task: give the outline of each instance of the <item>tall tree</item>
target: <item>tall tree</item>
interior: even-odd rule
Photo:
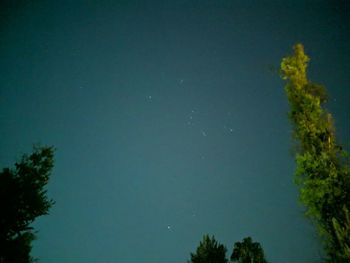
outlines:
[[[245,237],[242,242],[236,242],[234,245],[233,251],[231,256],[231,260],[234,262],[243,263],[267,263],[262,246],[257,242],[253,242],[252,238],[250,237]]]
[[[296,181],[300,187],[300,198],[306,207],[306,215],[314,221],[324,242],[330,262],[350,262],[350,221],[349,216],[350,194],[350,172],[348,155],[336,141],[332,115],[322,105],[328,100],[325,88],[308,80],[306,72],[309,59],[300,43],[294,46],[294,55],[283,58],[281,65],[281,74],[286,83],[285,88],[290,106],[290,111],[289,115],[293,125],[295,137],[298,143],[296,158]]]
[[[226,254],[227,248],[223,245],[218,243],[212,235],[211,239],[208,235],[204,235],[204,236],[198,247],[196,251],[196,253],[191,253],[191,260],[187,262],[190,263],[227,263],[228,261],[226,258]]]
[[[33,260],[30,254],[32,246],[31,244],[35,237],[34,230],[30,225],[37,217],[47,214],[49,209],[53,204],[52,200],[48,199],[46,191],[44,188],[48,182],[53,165],[53,161],[54,151],[52,147],[35,147],[32,154],[28,155],[24,155],[20,161],[15,163],[15,169],[4,168],[0,174],[0,263],[10,262],[27,263]]]

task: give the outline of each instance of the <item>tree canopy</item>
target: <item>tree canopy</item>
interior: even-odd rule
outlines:
[[[187,263],[227,263],[226,252],[227,250],[225,246],[221,244],[216,241],[213,235],[210,239],[209,235],[204,235],[202,240],[197,248],[196,253],[191,253],[191,260]],[[234,262],[243,263],[267,263],[264,254],[262,247],[259,242],[253,242],[251,237],[245,237],[242,242],[236,242],[234,245],[233,251],[230,259]]]
[[[236,242],[234,245],[233,251],[231,256],[231,260],[234,262],[243,263],[267,263],[262,246],[257,242],[253,242],[252,238],[250,237],[245,237],[242,242]]]
[[[296,167],[296,181],[300,187],[300,199],[306,207],[306,215],[314,221],[324,242],[328,256],[329,262],[350,262],[350,220],[349,215],[350,193],[350,172],[348,155],[338,143],[336,139],[332,115],[325,109],[324,104],[327,100],[327,96],[325,88],[308,80],[307,75],[307,66],[310,59],[304,52],[304,46],[298,43],[294,48],[294,54],[283,58],[281,65],[281,74],[286,83],[285,89],[290,106],[290,111],[289,115],[294,128],[294,135],[297,141]]]
[[[48,182],[53,166],[54,151],[52,147],[35,147],[32,154],[23,156],[20,161],[15,163],[14,169],[4,168],[0,174],[0,209],[1,213],[0,222],[0,262],[32,262],[30,254],[31,250],[31,243],[35,238],[34,230],[30,225],[37,217],[48,214],[48,210],[54,204],[53,200],[48,199],[46,190],[44,188]]]
[[[191,259],[188,263],[227,263],[228,261],[226,258],[226,254],[227,248],[223,245],[218,243],[212,235],[211,239],[208,235],[204,235],[203,239],[202,240],[197,248],[195,253],[191,253]]]

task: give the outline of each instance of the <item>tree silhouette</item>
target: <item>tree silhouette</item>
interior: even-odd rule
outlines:
[[[53,201],[47,198],[44,188],[48,182],[51,171],[53,167],[53,147],[35,147],[33,152],[30,156],[24,155],[20,161],[15,164],[15,169],[4,168],[0,174],[0,263],[7,262],[14,262],[19,263],[32,262],[33,258],[30,256],[31,248],[31,244],[35,237],[33,229],[30,225],[36,218],[42,215],[48,214],[49,208],[53,205]]]
[[[227,250],[224,245],[218,243],[212,235],[211,239],[208,235],[204,235],[202,240],[199,245],[196,251],[196,253],[191,253],[191,259],[188,263],[227,263],[228,261],[226,258],[226,252]]]
[[[245,237],[242,242],[236,242],[234,245],[233,252],[231,256],[231,260],[234,262],[245,263],[267,263],[266,258],[265,260],[264,252],[261,246],[258,242],[253,242],[251,237]]]

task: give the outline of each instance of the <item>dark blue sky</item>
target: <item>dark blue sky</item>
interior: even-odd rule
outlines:
[[[349,4],[344,1],[202,1],[34,1],[12,1],[0,5],[0,166],[9,166],[24,153],[29,153],[34,143],[53,145],[57,148],[55,166],[47,192],[56,202],[49,216],[40,218],[35,224],[39,232],[32,252],[43,262],[135,262],[172,263],[185,262],[197,246],[203,234],[212,234],[228,247],[228,257],[234,243],[249,235],[262,244],[270,262],[301,263],[315,262],[322,253],[314,229],[302,215],[302,209],[297,200],[297,188],[293,183],[294,163],[292,151],[291,127],[287,118],[288,106],[281,79],[270,71],[271,66],[278,68],[281,58],[290,52],[293,44],[301,41],[311,58],[309,77],[316,82],[325,84],[331,96],[328,107],[334,114],[340,140],[349,150],[350,126],[348,120],[350,109],[350,37]]]

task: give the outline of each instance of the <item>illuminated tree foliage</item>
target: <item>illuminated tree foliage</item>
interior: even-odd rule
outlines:
[[[350,173],[348,155],[336,141],[335,130],[331,114],[322,106],[327,100],[326,90],[323,86],[310,82],[307,78],[306,70],[309,59],[300,43],[294,46],[294,54],[282,59],[281,70],[282,77],[286,82],[285,90],[290,104],[290,118],[294,126],[294,134],[297,141],[296,167],[296,181],[300,188],[300,199],[306,207],[306,215],[314,221],[323,240],[324,240],[329,262],[350,262],[350,218],[349,214],[350,196]]]
[[[35,148],[32,154],[28,156],[24,155],[20,161],[16,163],[14,169],[4,168],[0,174],[0,263],[10,262],[23,263],[32,262],[33,260],[30,255],[32,246],[31,244],[35,237],[33,229],[30,225],[37,217],[47,214],[49,209],[52,205],[53,201],[48,199],[44,188],[48,182],[51,171],[53,167],[53,148],[49,147],[42,147],[40,148]]]

